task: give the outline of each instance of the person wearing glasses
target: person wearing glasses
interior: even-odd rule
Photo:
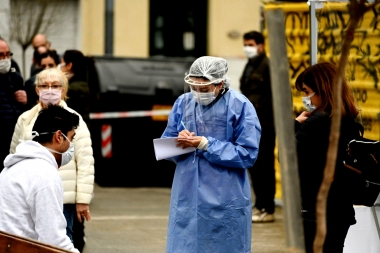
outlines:
[[[48,68],[56,68],[59,63],[59,57],[56,51],[48,49],[47,51],[43,53],[38,55],[36,58],[38,62],[37,63],[40,68],[39,72],[36,74],[31,76],[25,83],[25,88],[27,95],[28,100],[27,105],[27,109],[30,109],[38,103],[38,99],[39,99],[35,89],[35,82],[37,74],[41,71]]]
[[[12,53],[7,42],[4,39],[0,38],[0,130],[2,137],[0,148],[0,162],[2,163],[7,155],[9,154],[9,145],[17,119],[22,112],[26,110],[25,105],[27,102],[27,97],[24,89],[22,76],[13,68],[11,66],[11,61]],[[2,168],[0,168],[1,173]]]
[[[189,72],[185,77],[185,93],[176,100],[169,116],[167,126],[163,133],[161,138],[175,137],[179,147],[185,148],[194,147],[195,151],[167,159],[177,163],[172,186],[166,251],[167,253],[190,252],[247,253],[251,252],[252,206],[250,182],[247,169],[253,165],[257,158],[261,133],[261,127],[255,109],[250,101],[242,94],[230,88],[230,81],[227,76],[228,66],[226,59],[216,57],[204,56],[195,60],[191,66]]]
[[[16,147],[20,144],[20,140],[32,140],[31,132],[40,110],[50,104],[61,106],[70,112],[76,113],[80,117],[79,125],[76,130],[76,135],[73,141],[74,145],[74,157],[65,165],[60,167],[59,172],[63,181],[64,194],[63,211],[67,222],[66,233],[73,242],[72,233],[72,229],[74,217],[82,221],[83,219],[90,220],[91,218],[89,207],[93,195],[94,173],[94,162],[92,144],[89,130],[81,115],[66,105],[65,99],[67,99],[68,81],[63,72],[56,68],[50,68],[42,71],[37,75],[35,84],[36,86],[36,91],[39,96],[39,103],[29,110],[23,113],[18,119],[14,131],[10,148],[10,153],[15,153]]]

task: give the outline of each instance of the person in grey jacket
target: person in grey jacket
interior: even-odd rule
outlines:
[[[5,167],[0,175],[0,230],[20,236],[32,239],[75,252],[79,252],[74,246],[66,234],[66,222],[63,212],[63,185],[58,169],[70,161],[73,155],[73,147],[72,141],[75,135],[75,129],[79,124],[79,116],[66,110],[58,105],[51,105],[41,110],[34,125],[32,133],[34,137],[33,140],[24,141],[16,147],[16,152],[7,156],[4,162]]]

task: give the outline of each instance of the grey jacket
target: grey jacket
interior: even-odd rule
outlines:
[[[20,236],[25,237],[75,252],[80,252],[74,247],[66,233],[66,222],[63,212],[63,192],[62,181],[58,171],[58,167],[55,158],[45,147],[34,141],[26,141],[17,146],[15,154],[8,155],[4,162],[5,168],[0,174],[0,230]]]

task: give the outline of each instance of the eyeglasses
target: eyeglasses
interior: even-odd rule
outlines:
[[[38,85],[38,88],[42,90],[46,90],[50,88],[54,90],[61,89],[62,87],[62,85],[55,84],[51,85],[43,84],[42,85]]]
[[[12,52],[7,52],[4,54],[5,53],[0,53],[0,60],[6,59],[10,58],[13,54]]]

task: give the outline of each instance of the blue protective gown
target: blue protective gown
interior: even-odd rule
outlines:
[[[161,138],[176,137],[183,128],[181,121],[186,122],[189,131],[194,132],[198,136],[205,136],[208,140],[207,151],[199,150],[170,159],[177,163],[172,187],[166,252],[171,253],[214,253],[250,253],[251,249],[252,207],[250,183],[246,168],[252,167],[257,157],[261,131],[261,127],[254,108],[250,101],[240,93],[230,89],[225,95],[214,104],[212,110],[214,120],[205,124],[212,124],[214,130],[210,133],[201,132],[202,126],[195,121],[196,111],[194,106],[199,106],[191,97],[192,93],[187,93],[181,96],[176,100],[169,117],[167,126]],[[185,106],[183,101],[193,101]]]

